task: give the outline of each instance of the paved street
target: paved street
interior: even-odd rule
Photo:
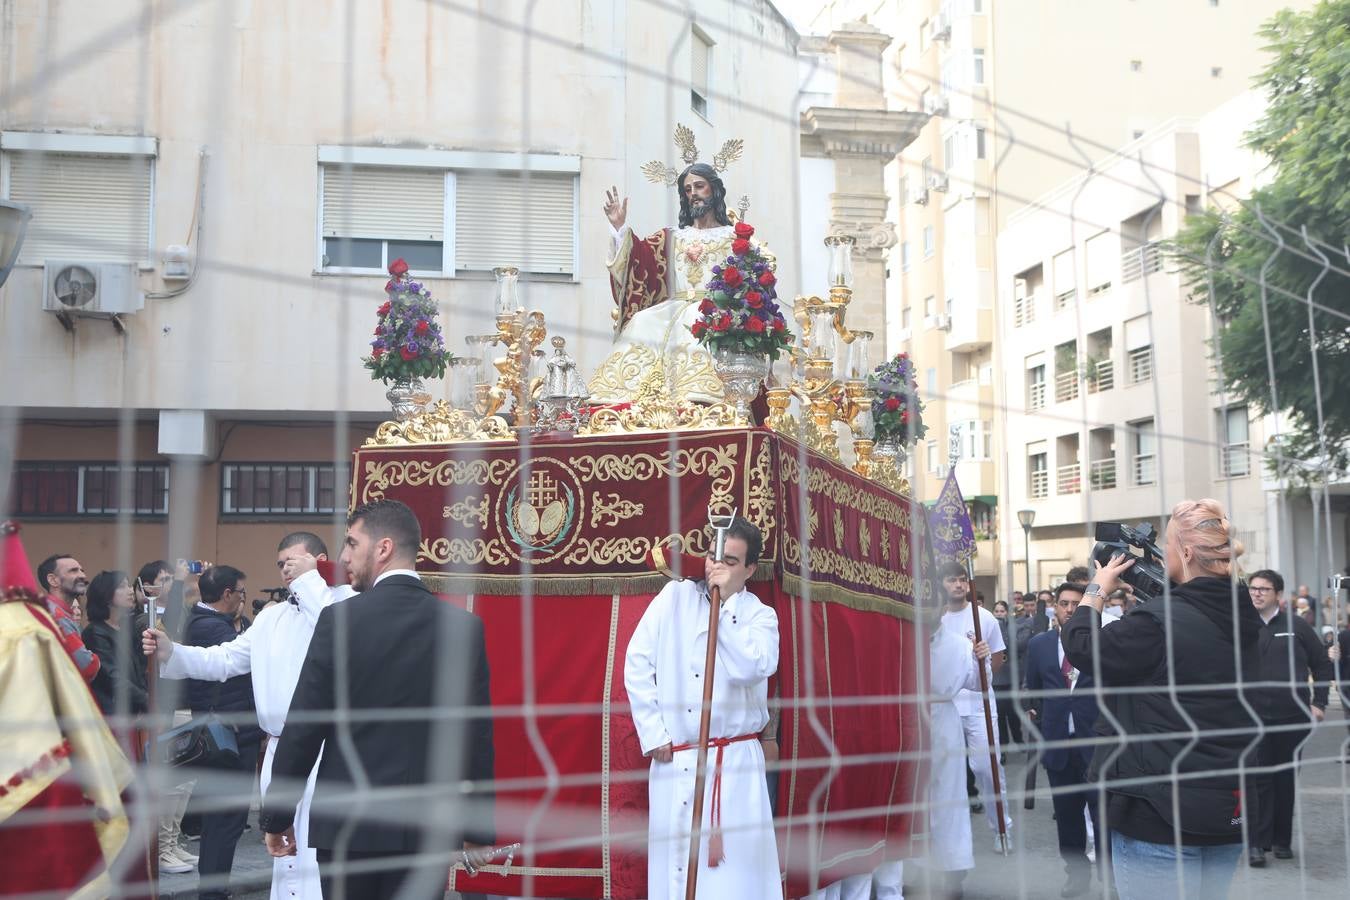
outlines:
[[[1311,742],[1301,774],[1295,834],[1301,834],[1302,846],[1295,846],[1296,860],[1281,862],[1269,857],[1266,870],[1249,870],[1242,864],[1231,896],[1236,900],[1317,900],[1350,896],[1346,823],[1350,767],[1338,761],[1347,736],[1343,711],[1334,704],[1328,715],[1329,726],[1320,729]],[[1036,810],[1024,811],[1019,802],[1013,804],[1017,851],[1004,860],[995,855],[984,816],[973,817],[977,869],[966,879],[967,900],[988,900],[1057,898],[1063,883],[1062,866],[1057,854],[1048,788],[1043,771],[1039,777]],[[235,860],[233,889],[238,900],[267,897],[272,862],[263,850],[255,816],[240,842]],[[161,897],[177,900],[195,897],[196,873],[184,875],[166,875],[161,878]],[[912,863],[906,869],[907,898],[924,898],[923,871]],[[1019,753],[1009,759],[1009,782],[1017,790],[1023,783],[1025,766]]]

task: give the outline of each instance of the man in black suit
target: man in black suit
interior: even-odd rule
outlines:
[[[1030,639],[1023,678],[1026,690],[1062,692],[1028,699],[1029,718],[1046,742],[1088,741],[1093,735],[1098,713],[1091,672],[1077,670],[1066,660],[1058,631],[1047,631]],[[1097,822],[1097,792],[1088,782],[1087,774],[1094,747],[1087,742],[1082,746],[1046,748],[1041,757],[1051,788],[1060,853],[1066,865],[1067,882],[1060,896],[1068,898],[1086,894],[1091,886],[1091,867],[1086,855],[1087,840],[1084,807]],[[1053,610],[1061,628],[1082,600],[1085,585],[1065,582],[1054,592]],[[1102,853],[1102,828],[1095,831],[1097,859],[1106,860]]]
[[[413,570],[422,534],[413,512],[401,502],[385,500],[357,508],[349,518],[342,559],[357,595],[321,612],[290,706],[290,716],[274,757],[272,789],[264,801],[263,828],[268,849],[275,857],[294,853],[293,819],[305,778],[322,752],[309,829],[309,844],[316,848],[324,898],[443,897],[451,865],[463,859],[477,867],[491,858],[481,846],[493,843],[492,810],[493,750],[488,671],[482,621],[429,592]],[[459,788],[466,779],[476,788],[468,797]],[[445,713],[475,707],[477,716]]]

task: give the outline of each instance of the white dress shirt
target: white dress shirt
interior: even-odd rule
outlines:
[[[373,587],[387,578],[395,576],[407,576],[420,580],[420,576],[412,569],[392,569],[384,572],[375,579],[371,586]]]

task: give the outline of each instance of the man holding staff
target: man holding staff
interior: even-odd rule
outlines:
[[[685,897],[700,720],[705,677],[713,676],[708,764],[697,875],[699,896],[753,900],[781,897],[780,875],[760,735],[768,724],[767,681],[778,665],[779,639],[776,613],[745,588],[763,549],[761,533],[750,521],[737,517],[727,529],[722,559],[705,561],[705,581],[672,581],[655,597],[641,619],[626,651],[624,680],[641,748],[651,761],[649,785],[648,895],[653,900]],[[714,586],[721,592],[714,672],[705,672],[711,595]]]

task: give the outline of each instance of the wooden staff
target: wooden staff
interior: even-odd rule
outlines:
[[[711,712],[721,600],[720,587],[712,585],[709,591],[710,609],[704,672],[704,680],[696,763],[696,770],[685,896],[686,900],[695,900],[701,848],[701,831],[707,770],[707,760],[710,738]],[[730,517],[708,517],[715,531],[714,561],[723,560],[726,532],[736,515],[735,510]]]
[[[156,653],[145,658],[147,680],[146,753],[146,764],[151,764],[156,748],[157,729],[156,725],[158,668]],[[157,807],[153,802],[144,805],[155,812],[155,821],[148,823],[147,857],[149,878],[149,897],[153,900],[158,898],[159,829]],[[142,582],[138,577],[137,582],[141,589],[141,595],[146,601],[148,629],[154,630],[157,626],[157,597],[149,597]],[[139,635],[135,646],[139,646]],[[152,781],[147,779],[147,786]]]
[[[1000,772],[997,755],[992,714],[988,696],[988,676],[984,662],[980,660],[978,665],[981,696],[993,784],[994,796],[1001,852],[1007,854],[1007,838]],[[970,559],[967,557],[966,563],[970,593],[968,600],[972,613],[974,641],[978,644],[982,639],[979,611],[983,608],[977,605]]]

